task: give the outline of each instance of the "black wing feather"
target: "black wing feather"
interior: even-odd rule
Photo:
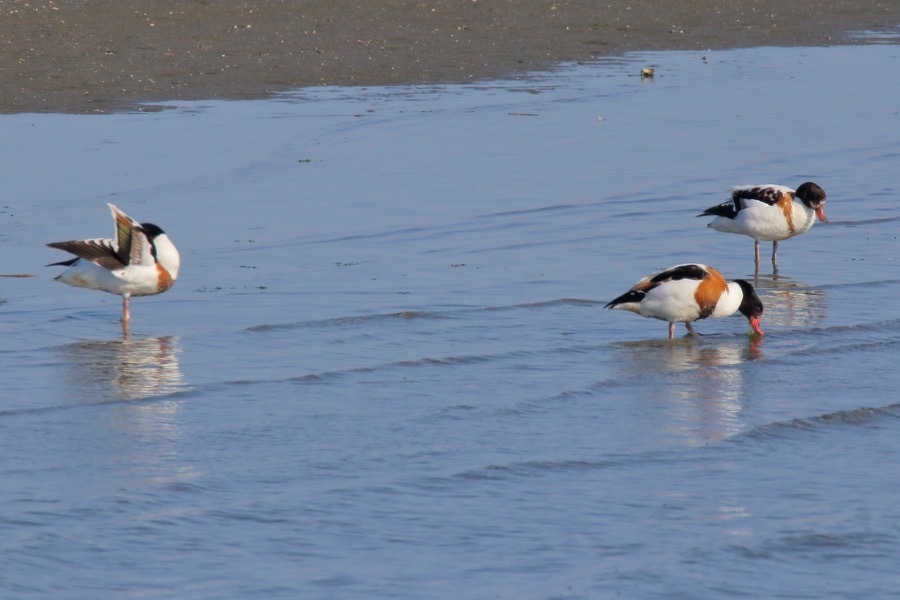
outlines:
[[[702,280],[707,278],[710,274],[704,268],[696,264],[684,264],[662,272],[652,277],[649,282],[656,284],[670,280],[676,280],[687,279]]]
[[[737,216],[739,209],[737,205],[738,200],[731,200],[709,208],[705,210],[697,216],[721,216],[726,218],[733,219]]]
[[[64,266],[68,267],[74,265],[78,261],[82,259],[79,257],[75,257],[75,258],[63,261],[48,264],[47,266]]]
[[[71,241],[48,243],[47,246],[66,251],[80,258],[91,261],[100,266],[110,270],[115,270],[123,268],[127,265],[127,261],[123,260],[107,240],[75,240]]]
[[[732,196],[733,201],[736,206],[740,206],[741,200],[755,200],[763,202],[771,206],[776,204],[785,194],[782,190],[770,187],[761,187],[743,188],[733,189]]]
[[[604,308],[611,308],[619,304],[632,303],[639,303],[645,298],[645,291],[630,290],[629,291],[609,302]]]
[[[732,199],[715,206],[708,208],[697,216],[719,216],[731,219],[735,218],[740,210],[746,207],[745,200],[754,200],[759,201],[771,206],[776,204],[785,195],[782,190],[770,187],[762,186],[747,188],[740,188],[732,190]]]

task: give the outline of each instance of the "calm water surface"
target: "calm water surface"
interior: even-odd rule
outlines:
[[[4,598],[834,598],[898,596],[900,440],[900,305],[898,167],[900,156],[900,46],[885,46],[636,55],[611,63],[567,66],[530,80],[464,86],[306,90],[265,102],[176,104],[162,111],[110,116],[2,115],[0,273],[36,276],[0,279],[0,589]],[[749,339],[741,317],[697,323],[704,338],[667,341],[665,324],[601,307],[645,274],[684,261],[708,262],[731,277],[752,276],[752,240],[708,230],[696,213],[725,199],[732,184],[776,182],[794,186],[811,178],[827,189],[829,222],[781,245],[779,274],[767,270],[756,280],[765,309],[763,340]],[[65,258],[44,242],[112,234],[106,201],[165,228],[182,252],[184,270],[166,295],[134,301],[131,336],[120,333],[118,297],[58,285],[46,264]],[[636,76],[644,65],[656,67],[652,80]]]

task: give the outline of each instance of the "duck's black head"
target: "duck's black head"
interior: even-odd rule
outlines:
[[[751,328],[759,335],[764,335],[760,327],[760,319],[763,313],[764,308],[762,303],[751,284],[745,280],[737,279],[733,281],[739,285],[743,293],[743,298],[738,311],[748,319]]]
[[[150,223],[141,223],[140,226],[147,236],[151,241],[158,236],[165,233],[162,229],[154,224]]]
[[[823,205],[826,199],[826,194],[823,188],[813,182],[806,182],[798,187],[794,195],[802,201],[808,207],[815,209]]]
[[[826,198],[825,192],[820,186],[813,182],[806,182],[796,189],[795,197],[799,198],[806,206],[815,211],[816,217],[822,222],[829,222],[824,212],[824,206]]]

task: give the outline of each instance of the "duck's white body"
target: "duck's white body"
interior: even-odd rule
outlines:
[[[763,308],[751,285],[743,280],[726,281],[720,272],[704,264],[692,263],[678,265],[641,279],[628,291],[607,304],[607,308],[627,310],[645,317],[660,319],[669,322],[669,339],[674,338],[675,323],[683,322],[691,335],[697,335],[692,325],[693,321],[710,317],[727,317],[739,310],[748,318],[751,328],[758,334],[762,335],[759,321]]]

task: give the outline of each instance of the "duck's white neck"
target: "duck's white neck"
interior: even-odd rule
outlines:
[[[166,234],[160,234],[153,240],[156,251],[156,257],[158,262],[166,269],[174,281],[177,277],[180,266],[180,256],[178,251]]]
[[[720,297],[711,316],[714,317],[724,317],[732,315],[739,309],[744,297],[743,291],[738,283],[734,282],[728,282],[728,287],[727,292]]]

